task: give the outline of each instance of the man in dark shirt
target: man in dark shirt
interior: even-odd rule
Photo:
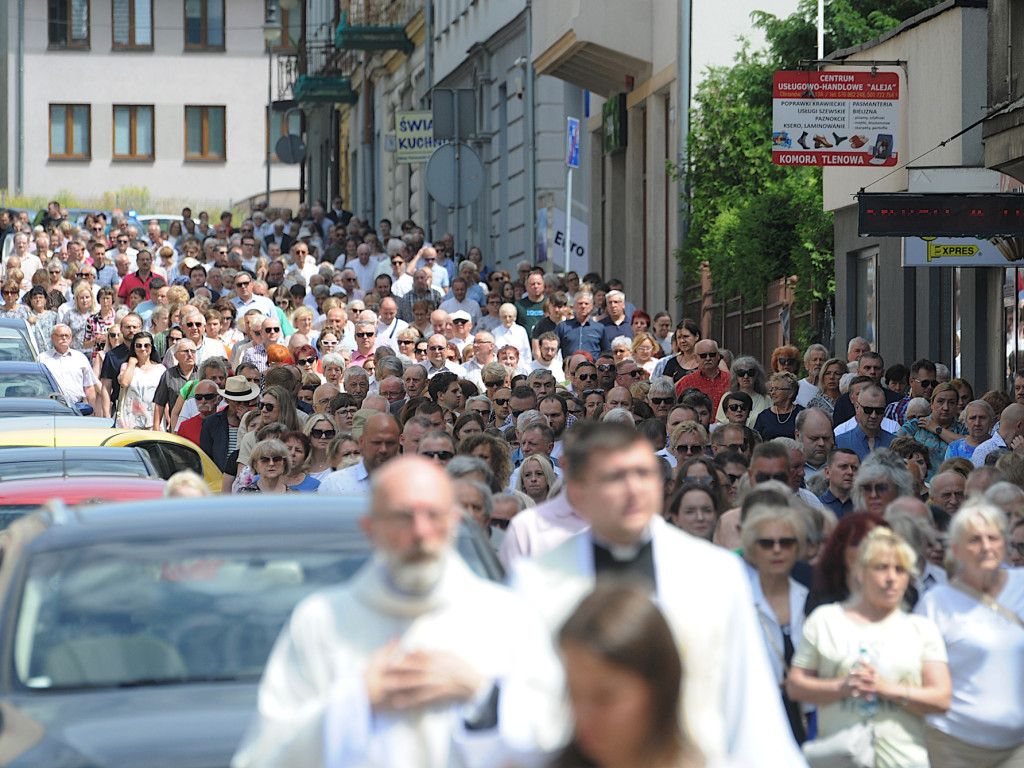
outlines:
[[[111,416],[116,405],[120,392],[118,377],[122,365],[127,362],[130,355],[131,345],[135,335],[141,331],[143,327],[142,317],[135,313],[129,313],[123,317],[120,324],[123,340],[122,344],[109,350],[105,356],[101,370],[100,379],[103,391],[103,415]]]
[[[533,269],[527,277],[525,286],[527,295],[516,302],[516,307],[518,312],[517,323],[525,328],[527,332],[527,336],[532,338],[532,332],[537,323],[544,318],[543,306],[544,300],[544,275],[541,269]]]

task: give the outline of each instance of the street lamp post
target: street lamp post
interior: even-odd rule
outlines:
[[[267,127],[265,205],[269,208],[270,202],[271,152],[271,140],[270,129],[273,100],[272,85],[273,47],[274,43],[281,38],[282,31],[279,13],[278,0],[268,0],[265,21],[262,28],[264,38],[266,43],[268,58],[268,79],[267,114],[266,119]]]

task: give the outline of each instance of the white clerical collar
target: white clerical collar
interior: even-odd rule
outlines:
[[[600,536],[597,532],[592,530],[592,538],[594,543],[609,551],[615,561],[629,561],[634,559],[642,548],[652,540],[652,536],[650,526],[645,527],[636,541],[627,545],[615,544]]]

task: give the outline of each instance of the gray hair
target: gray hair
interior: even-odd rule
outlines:
[[[610,345],[611,349],[624,348],[628,350],[632,350],[632,343],[631,339],[623,335],[621,335],[616,337],[612,340]]]
[[[524,412],[517,418],[515,423],[516,429],[519,434],[523,434],[529,427],[535,424],[542,424],[548,427],[548,422],[547,417],[538,410],[532,409]]]
[[[493,408],[490,399],[485,395],[475,395],[467,399],[467,410],[473,403],[481,403],[486,404],[489,410]]]
[[[606,412],[601,419],[602,422],[614,422],[623,423],[631,426],[635,426],[635,420],[632,413],[628,410],[623,408],[615,408]]]
[[[527,377],[527,383],[532,385],[536,381],[543,379],[554,378],[554,374],[549,369],[543,368],[537,368],[529,373]]]
[[[377,366],[377,376],[379,380],[382,380],[390,375],[394,376],[400,380],[404,372],[404,365],[401,360],[396,356],[390,355],[380,360]]]
[[[828,350],[823,344],[815,343],[806,348],[803,358],[805,365],[809,365],[810,357],[813,352],[820,352],[824,354],[828,357]]]
[[[373,321],[366,319],[360,319],[354,324],[354,329],[358,329],[362,327],[368,327],[372,329],[376,328],[375,327],[375,323]]]
[[[477,491],[483,501],[484,511],[484,522],[489,521],[492,515],[494,506],[494,497],[490,488],[486,485],[478,481],[465,479],[456,479],[454,484],[462,484],[471,487]],[[446,469],[451,474],[450,465],[459,459],[474,458],[472,457],[455,457],[449,463]],[[482,463],[482,460],[476,459]]]
[[[878,448],[865,459],[856,475],[851,495],[853,499],[855,508],[862,508],[866,505],[862,489],[865,484],[877,482],[887,482],[895,486],[897,490],[897,496],[913,496],[914,481],[903,459],[887,449]]]
[[[755,372],[754,383],[754,391],[760,394],[767,395],[766,379],[764,370],[760,363],[756,358],[749,356],[736,357],[730,367],[730,389],[733,391],[739,391],[739,385],[738,377],[736,373],[736,369],[753,369]]]
[[[471,474],[480,473],[484,478],[489,487],[493,480],[493,472],[487,463],[482,459],[478,457],[469,455],[457,455],[450,460],[444,469],[452,479],[459,479]]]
[[[221,356],[207,358],[199,367],[199,371],[200,379],[205,379],[210,369],[215,369],[226,374],[230,369],[230,364],[228,360]]]
[[[332,352],[324,355],[321,362],[323,368],[333,365],[345,370],[346,364],[344,358],[338,353]]]
[[[860,336],[856,336],[849,340],[847,351],[848,354],[856,346],[860,344],[868,345],[870,348],[870,342],[865,338]]]
[[[671,377],[661,376],[651,381],[651,385],[647,396],[670,396],[674,398],[676,394],[675,385]]]
[[[983,497],[985,501],[1002,509],[1008,516],[1012,516],[1014,508],[1024,507],[1024,491],[1018,486],[1007,481],[999,481],[989,486]]]
[[[970,529],[975,529],[979,523],[995,528],[1006,541],[1008,526],[1008,517],[1002,509],[980,497],[975,496],[969,499],[961,506],[953,517],[949,529],[949,537],[951,545],[962,543]]]
[[[363,377],[369,380],[369,375],[363,367],[357,365],[353,365],[345,369],[342,380],[346,385],[350,379],[356,377]]]
[[[606,293],[606,300],[611,297],[618,298],[625,300],[625,295],[622,291],[616,290],[611,290]]]
[[[481,375],[482,379],[502,377],[509,381],[514,372],[512,369],[500,362],[494,361],[484,365],[481,370]]]

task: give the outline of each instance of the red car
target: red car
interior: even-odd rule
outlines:
[[[49,477],[40,479],[12,480],[0,484],[0,529],[6,528],[13,520],[37,510],[48,501],[58,499],[68,505],[88,504],[161,498],[166,482],[160,479],[128,477]]]

